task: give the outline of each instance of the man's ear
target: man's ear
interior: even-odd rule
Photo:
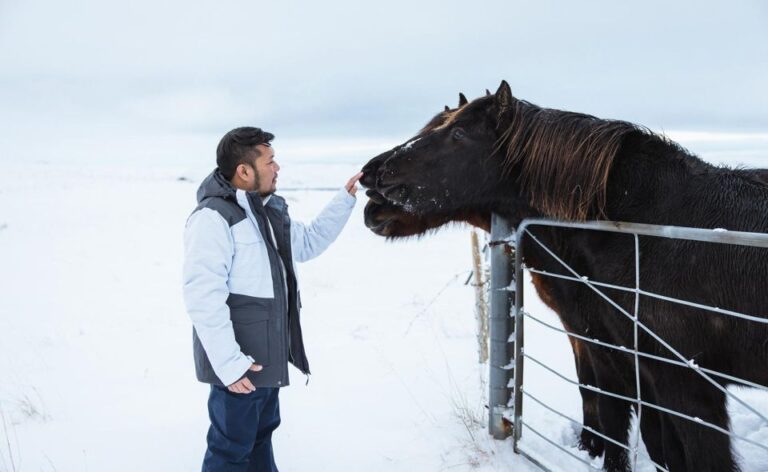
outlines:
[[[241,163],[236,168],[235,173],[239,178],[243,180],[247,180],[249,170],[249,166],[245,164]]]

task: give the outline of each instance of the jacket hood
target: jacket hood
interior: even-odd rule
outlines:
[[[228,197],[235,198],[235,189],[227,179],[223,176],[218,168],[217,168],[203,180],[197,191],[197,199],[198,203],[202,202],[204,199],[214,197]]]
[[[228,198],[237,201],[236,193],[236,189],[223,175],[217,167],[201,183],[197,191],[197,201],[200,203],[207,198],[216,197]],[[274,194],[261,198],[255,200],[257,206],[268,206],[276,208],[279,211],[284,211],[287,206],[283,198]],[[256,194],[256,192],[246,192],[250,194]]]

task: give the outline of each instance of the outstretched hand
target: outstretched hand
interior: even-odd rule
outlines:
[[[357,183],[363,175],[363,171],[356,174],[346,183],[345,188],[350,195],[355,196],[358,189]]]
[[[255,391],[255,387],[245,375],[243,378],[232,384],[227,387],[230,392],[244,394],[250,393]],[[261,371],[263,367],[257,364],[252,364],[248,369],[255,372]]]

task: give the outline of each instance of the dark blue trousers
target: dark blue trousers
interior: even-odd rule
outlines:
[[[208,403],[208,407],[211,424],[207,437],[208,447],[204,458],[202,472],[278,472],[273,455],[271,437],[273,431],[280,425],[279,403],[278,398],[279,388],[259,388],[248,394],[233,393],[222,387],[212,386]]]

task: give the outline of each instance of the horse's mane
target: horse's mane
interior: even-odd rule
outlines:
[[[508,176],[514,167],[518,167],[521,185],[531,196],[531,205],[546,215],[565,220],[578,221],[596,217],[605,217],[606,189],[610,170],[624,138],[628,133],[637,132],[670,143],[666,138],[656,135],[646,128],[628,122],[601,119],[585,114],[542,108],[525,101],[514,99],[509,109],[503,111],[511,115],[511,124],[498,140],[499,149],[505,146],[504,171]]]
[[[433,117],[426,125],[420,129],[416,136],[420,136],[426,132],[433,130],[445,124],[452,116],[456,114],[457,109],[450,109],[446,108],[445,110],[440,112]]]

